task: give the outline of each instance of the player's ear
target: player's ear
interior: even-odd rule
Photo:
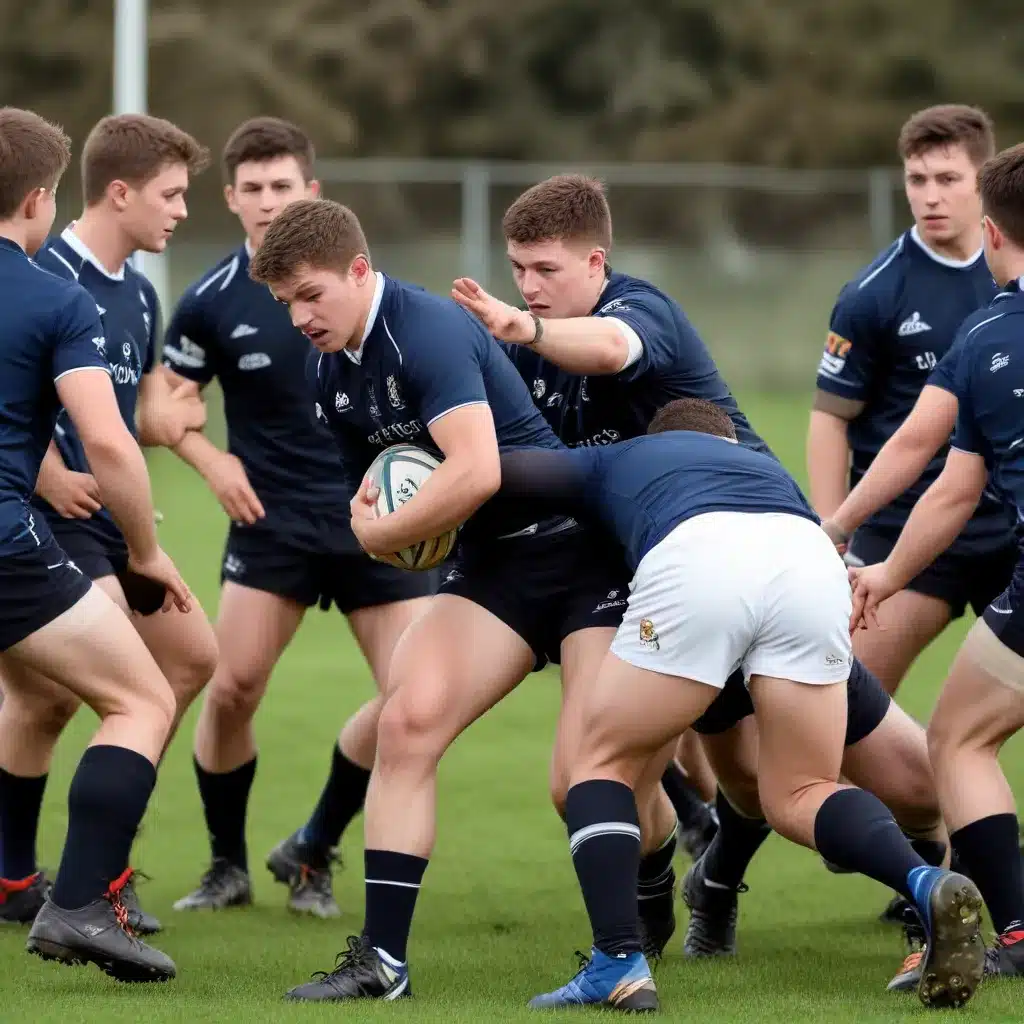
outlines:
[[[106,189],[106,194],[114,206],[119,211],[123,211],[127,205],[128,201],[129,185],[124,181],[120,179],[116,179],[109,183]]]
[[[322,190],[320,181],[316,179],[313,179],[308,182],[306,187],[309,198],[314,199],[320,198]]]
[[[606,251],[602,248],[596,248],[590,251],[588,259],[588,267],[593,274],[603,273],[606,261]]]
[[[38,187],[28,193],[22,202],[20,209],[21,216],[24,220],[29,221],[36,219],[39,214],[42,202],[45,197],[46,191],[44,188]]]
[[[236,215],[239,214],[235,197],[235,192],[233,184],[226,184],[224,187],[224,195],[226,204],[230,212]]]
[[[1003,236],[998,227],[987,215],[983,217],[983,228],[986,241],[992,249],[997,250],[1001,248],[1003,244]]]

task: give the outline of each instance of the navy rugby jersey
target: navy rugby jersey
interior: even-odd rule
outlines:
[[[1013,281],[993,302],[990,307],[973,318],[974,323],[965,333],[961,352],[954,376],[954,391],[958,400],[958,418],[951,445],[957,449],[982,456],[989,473],[989,481],[995,491],[1015,510],[1018,523],[1024,522],[1024,299],[1020,281]]]
[[[754,432],[720,374],[706,346],[679,305],[649,282],[613,271],[590,316],[617,318],[634,330],[644,347],[639,360],[615,375],[575,376],[551,363],[525,345],[502,345],[529,387],[536,404],[561,439],[570,447],[606,444],[643,435],[657,410],[674,399],[697,398],[713,401],[731,415],[740,443],[759,450],[768,450],[764,441]]]
[[[452,301],[377,273],[373,303],[359,350],[311,354],[308,368],[316,390],[316,413],[331,429],[346,460],[363,473],[379,452],[396,443],[408,442],[440,454],[428,431],[433,422],[452,410],[475,404],[490,405],[500,450],[529,445],[555,449],[563,447],[533,404],[523,381],[479,321]],[[474,516],[472,535],[510,533],[536,524],[536,519],[512,522],[502,515],[500,504],[489,504],[487,517]]]
[[[502,455],[502,487],[498,495],[528,503],[532,500],[582,516],[587,511],[607,528],[623,547],[630,569],[634,572],[642,557],[679,524],[698,515],[716,511],[759,513],[786,513],[819,522],[793,479],[773,456],[713,435],[686,431],[670,431],[603,446],[589,446],[561,452],[515,451]]]
[[[163,363],[178,375],[204,386],[216,376],[223,392],[229,451],[242,461],[251,484],[270,517],[275,507],[306,509],[336,509],[346,517],[353,490],[352,474],[347,471],[329,433],[313,414],[306,374],[306,361],[311,349],[308,339],[292,325],[287,308],[275,300],[269,289],[248,276],[249,254],[243,245],[189,288],[178,303],[164,336]]]
[[[861,413],[848,424],[848,438],[852,453],[851,487],[859,481],[882,446],[908,416],[925,384],[939,382],[929,377],[951,347],[964,319],[990,302],[998,291],[981,253],[961,264],[932,253],[920,240],[915,228],[904,234],[841,291],[832,313],[827,343],[818,368],[817,383],[819,390],[866,403]],[[964,553],[992,550],[1009,541],[1005,512],[999,504],[986,499],[951,549]],[[898,498],[868,519],[864,525],[892,533],[899,532],[916,501],[941,471],[945,458],[945,449],[933,459],[919,480]]]
[[[147,279],[127,263],[117,275],[110,273],[69,227],[58,237],[49,240],[36,256],[37,262],[59,276],[78,282],[93,299],[103,327],[105,350],[121,414],[130,431],[136,436],[135,416],[140,378],[153,370],[159,327],[159,306],[156,291]],[[90,473],[83,445],[68,416],[62,412],[57,421],[54,440],[66,466],[75,472]],[[102,508],[89,518],[75,521],[76,527],[97,536],[102,542],[123,545],[123,536],[106,509]],[[33,502],[51,522],[62,517],[37,495]]]
[[[32,549],[49,533],[42,516],[34,515],[29,504],[43,458],[54,431],[60,407],[55,384],[63,375],[86,369],[99,369],[110,374],[103,331],[94,300],[76,283],[55,276],[35,263],[13,242],[0,237],[0,305],[4,310],[0,331],[0,557]]]

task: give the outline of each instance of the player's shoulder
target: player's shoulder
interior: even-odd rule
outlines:
[[[492,340],[480,321],[448,296],[441,296],[422,287],[382,274],[384,284],[380,306],[380,319],[395,346],[404,354],[408,350],[418,350],[423,343],[432,349],[441,341],[452,341],[453,337],[488,342]],[[438,329],[443,323],[446,334],[439,338]]]
[[[78,281],[84,264],[85,260],[68,245],[61,235],[53,235],[48,238],[32,258],[34,263],[60,278],[65,280]]]
[[[976,355],[994,347],[1010,347],[1024,355],[1024,332],[1022,322],[1024,315],[1024,296],[1016,282],[1014,288],[1001,291],[988,306],[974,312],[964,320],[958,333],[965,351]]]
[[[227,254],[187,287],[183,293],[180,302],[197,308],[215,303],[223,298],[233,286],[248,279],[247,264],[248,260],[244,245]]]
[[[627,312],[632,304],[671,309],[678,305],[667,294],[649,281],[619,272],[613,270],[599,299],[595,315],[614,316],[616,311]]]
[[[854,308],[876,307],[898,293],[902,287],[910,264],[910,250],[911,240],[909,231],[903,233],[869,263],[858,270],[840,291],[836,305],[840,307]]]

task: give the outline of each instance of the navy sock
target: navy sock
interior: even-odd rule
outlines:
[[[36,873],[36,846],[39,818],[48,775],[25,777],[12,774],[0,767],[0,877],[13,881],[20,881]]]
[[[593,930],[595,948],[610,956],[635,953],[641,949],[637,901],[640,854],[640,833],[637,809],[632,789],[621,783],[609,780],[591,780],[570,787],[566,801],[566,821],[572,857]]]
[[[710,818],[706,805],[697,789],[685,774],[676,761],[672,759],[663,774],[661,782],[675,810],[679,822],[683,829],[704,827],[709,823]]]
[[[707,879],[735,890],[742,882],[746,871],[754,856],[771,832],[770,827],[763,818],[748,818],[737,811],[719,788],[716,794],[716,806],[719,822],[719,828],[704,857],[704,872]]]
[[[643,856],[640,861],[638,869],[638,895],[640,916],[667,917],[672,913],[675,891],[675,874],[672,864],[677,845],[677,830],[675,826],[671,833],[657,849]]]
[[[72,781],[68,798],[69,818],[66,842],[52,894],[53,903],[65,909],[78,909],[102,897],[112,882],[124,872],[132,845],[156,781],[156,771],[152,763],[136,752],[117,746],[95,745],[85,751]]]
[[[1017,819],[1012,813],[986,816],[952,833],[949,839],[960,860],[967,868],[969,875],[981,892],[997,933],[1002,933],[1012,925],[1024,922],[1024,872],[1020,850]]]
[[[345,829],[356,815],[362,809],[371,773],[353,762],[334,744],[329,776],[311,818],[301,831],[300,838],[309,851],[314,866],[326,866],[330,853],[338,844]]]
[[[364,935],[371,946],[381,950],[400,963],[407,959],[407,945],[416,903],[423,876],[428,865],[428,859],[399,852],[367,849],[364,854],[366,899]]]
[[[924,838],[908,837],[912,848],[931,866],[942,866],[947,848],[946,844],[937,841]]]
[[[213,857],[226,859],[235,866],[247,871],[247,849],[245,835],[248,801],[256,770],[257,758],[227,772],[208,772],[194,758],[194,766],[208,830]]]
[[[914,850],[885,805],[872,794],[856,788],[839,789],[829,796],[820,807],[814,822],[814,838],[816,849],[823,858],[840,867],[863,874],[876,880],[914,901],[908,882],[908,875],[915,867],[927,867],[925,860]]]

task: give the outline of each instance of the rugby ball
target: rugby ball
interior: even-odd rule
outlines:
[[[399,444],[390,447],[379,454],[368,470],[368,475],[379,490],[377,501],[377,512],[379,516],[390,514],[413,497],[441,462],[434,455],[414,445]],[[458,534],[455,528],[439,537],[420,542],[393,554],[372,556],[377,560],[401,569],[417,571],[431,570],[441,564],[454,549]]]

